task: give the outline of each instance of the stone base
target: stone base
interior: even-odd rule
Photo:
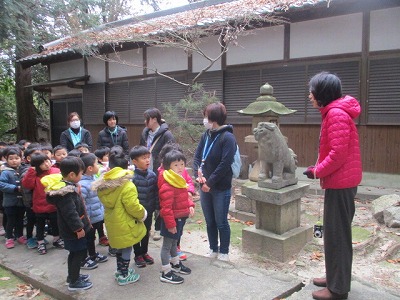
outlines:
[[[276,190],[281,189],[284,187],[293,185],[297,184],[298,180],[298,178],[291,178],[289,179],[284,179],[280,182],[277,183],[272,181],[271,179],[264,180],[262,181],[258,181],[258,186],[262,188],[267,188]]]
[[[256,217],[254,213],[251,213],[238,210],[232,205],[230,205],[229,210],[229,215],[236,219],[240,220],[241,221],[246,222],[251,221],[254,225],[256,221]]]
[[[313,231],[312,226],[302,226],[288,231],[281,235],[275,234],[274,233],[252,227],[243,229],[242,232],[242,247],[244,252],[260,255],[269,259],[284,262],[291,260],[293,256],[297,255],[300,251],[313,236]]]

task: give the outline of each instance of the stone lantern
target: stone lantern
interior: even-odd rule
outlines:
[[[259,122],[266,122],[275,123],[279,128],[279,116],[284,115],[288,115],[296,112],[296,110],[288,109],[273,96],[273,88],[270,84],[266,83],[260,88],[260,95],[255,102],[250,103],[246,108],[238,111],[239,114],[252,116],[252,129],[256,128]],[[249,179],[252,181],[258,181],[258,177],[260,170],[260,165],[258,159],[254,164],[254,165],[249,175]],[[255,151],[257,152],[258,143],[255,139],[254,135],[250,135],[245,137],[245,143],[248,143],[254,146]]]

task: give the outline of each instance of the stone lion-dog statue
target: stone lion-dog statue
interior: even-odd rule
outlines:
[[[276,124],[267,122],[259,122],[257,128],[253,129],[254,136],[258,143],[258,156],[260,164],[260,170],[258,178],[259,182],[264,181],[270,178],[273,186],[267,186],[269,187],[278,189],[288,185],[297,184],[297,178],[295,178],[295,171],[297,167],[297,156],[288,146],[285,138]]]

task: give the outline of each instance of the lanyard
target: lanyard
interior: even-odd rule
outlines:
[[[208,148],[207,149],[208,140],[209,140],[208,136],[207,136],[205,144],[203,150],[202,160],[201,163],[200,167],[201,169],[205,162],[205,161],[209,154],[215,141],[216,141],[220,134],[218,134],[212,142]]]

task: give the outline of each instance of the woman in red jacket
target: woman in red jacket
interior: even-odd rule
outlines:
[[[342,97],[341,80],[335,75],[324,71],[312,77],[309,83],[310,92],[309,98],[314,108],[318,108],[321,113],[322,119],[318,160],[315,166],[308,167],[304,174],[311,178],[320,178],[321,187],[325,189],[324,204],[324,225],[323,230],[326,278],[314,278],[313,284],[326,288],[312,293],[314,299],[347,299],[351,281],[352,257],[352,240],[351,225],[355,212],[355,205],[354,201],[357,191],[357,187],[362,178],[362,171],[358,132],[354,120],[361,114],[361,109],[357,100],[350,96]]]
[[[45,175],[60,173],[59,169],[52,166],[51,160],[44,153],[34,153],[31,157],[31,168],[29,168],[22,180],[22,186],[27,189],[32,191],[32,202],[33,206],[32,209],[36,217],[36,234],[38,242],[38,246],[37,251],[42,255],[47,253],[46,245],[44,239],[44,231],[46,223],[49,219],[52,230],[53,240],[53,247],[64,249],[64,242],[60,237],[57,222],[57,211],[56,206],[47,202],[44,187],[40,181]]]

